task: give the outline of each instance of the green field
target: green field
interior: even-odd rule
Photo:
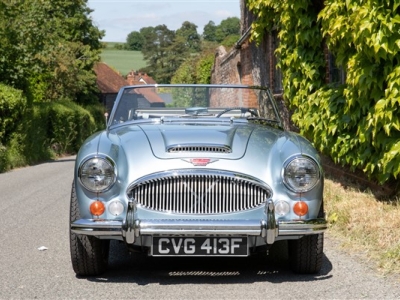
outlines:
[[[108,65],[121,73],[121,75],[127,75],[130,71],[134,70],[138,70],[146,66],[146,62],[143,60],[143,56],[140,51],[136,51],[118,50],[114,48],[115,43],[107,43],[107,47],[102,50],[101,57],[102,61]]]

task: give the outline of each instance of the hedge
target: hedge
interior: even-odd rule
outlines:
[[[6,142],[0,146],[0,172],[14,168],[52,159],[59,155],[72,154],[76,153],[84,140],[94,132],[104,128],[104,124],[103,107],[99,104],[98,106],[94,105],[86,109],[70,101],[65,101],[42,103],[36,103],[31,107],[25,109],[25,114],[15,125],[14,131],[7,135]]]

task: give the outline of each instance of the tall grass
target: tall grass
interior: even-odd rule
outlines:
[[[330,226],[330,232],[335,236],[339,236],[343,242],[343,247],[348,250],[364,257],[376,268],[381,270],[385,274],[400,274],[400,200],[397,198],[385,201],[377,200],[372,193],[361,192],[355,187],[347,187],[336,181],[328,179],[325,184],[325,209]]]

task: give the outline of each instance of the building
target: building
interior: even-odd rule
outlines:
[[[96,82],[98,87],[100,91],[100,100],[104,105],[109,115],[111,111],[114,103],[114,102],[121,87],[128,85],[128,83],[121,75],[106,64],[102,62],[100,62],[95,65],[94,70],[97,77]]]
[[[146,73],[135,71],[131,71],[127,76],[127,81],[129,84],[129,85],[148,84],[156,84],[155,80],[151,77],[146,74]]]

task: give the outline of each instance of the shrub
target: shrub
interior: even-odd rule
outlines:
[[[101,104],[96,104],[98,105],[88,105],[84,107],[90,114],[93,117],[94,121],[95,127],[94,131],[97,131],[105,129],[106,125],[105,113],[106,111],[105,107]]]
[[[5,145],[10,138],[11,134],[16,128],[19,123],[20,123],[26,109],[27,101],[25,97],[23,96],[22,91],[13,88],[0,83],[0,146],[1,144]]]

